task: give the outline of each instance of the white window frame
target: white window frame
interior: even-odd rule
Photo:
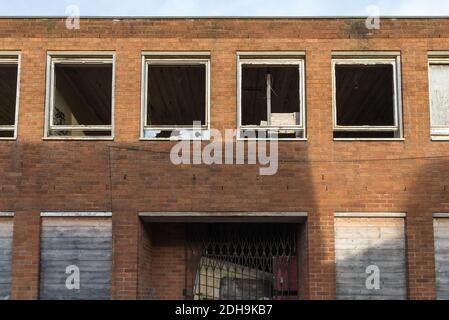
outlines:
[[[47,68],[46,97],[44,139],[53,140],[113,140],[115,131],[115,69],[116,57],[115,52],[68,52],[47,52]],[[112,69],[111,114],[111,125],[86,125],[64,126],[54,125],[53,122],[55,83],[55,64],[71,65],[85,65],[90,64],[95,65],[104,64],[111,65]],[[50,134],[50,131],[110,131],[112,135],[108,136],[55,136]]]
[[[430,73],[430,69],[431,65],[446,65],[449,69],[449,52],[430,52],[428,56],[428,66],[429,88],[429,112],[430,120],[431,136],[431,140],[436,141],[449,141],[449,125],[445,126],[437,126],[432,124],[432,119],[431,96],[431,90]]]
[[[338,53],[333,53],[332,64],[332,92],[333,132],[391,132],[395,133],[395,137],[391,138],[334,138],[334,140],[403,140],[404,136],[403,130],[402,99],[401,70],[401,58],[399,52],[342,52]],[[337,120],[336,85],[336,65],[393,65],[394,101],[394,126],[344,126],[338,125]]]
[[[182,139],[183,140],[210,140],[210,119],[211,97],[211,83],[210,85],[211,73],[210,52],[142,52],[141,101],[141,119],[140,140],[159,141],[166,141]],[[159,65],[200,66],[205,66],[206,71],[205,84],[205,124],[197,126],[189,125],[179,125],[153,126],[148,124],[148,107],[148,69],[149,65]],[[151,133],[155,134],[161,131],[173,131],[178,129],[181,133],[178,137],[172,138],[165,138],[151,137]]]
[[[0,131],[7,132],[13,132],[13,137],[0,137],[0,140],[17,140],[18,124],[19,111],[20,99],[20,86],[21,64],[21,52],[15,51],[2,51],[0,54],[0,64],[17,65],[17,77],[16,92],[15,117],[14,125],[8,125],[0,126]]]
[[[292,138],[278,138],[275,140],[296,141],[303,141],[307,140],[306,121],[307,117],[306,110],[305,73],[305,52],[238,52],[237,55],[237,140],[251,141],[252,140],[274,140],[268,136],[265,138],[255,138],[242,136],[242,131],[245,130],[258,132],[259,131],[273,131],[277,132],[283,130],[293,130],[302,131],[302,137]],[[300,116],[299,125],[291,126],[284,126],[280,127],[272,126],[242,125],[242,67],[245,65],[256,65],[260,66],[267,65],[283,65],[288,66],[297,65],[299,74],[299,107],[298,111]]]

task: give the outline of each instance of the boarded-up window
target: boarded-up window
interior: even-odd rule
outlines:
[[[12,250],[13,220],[8,218],[0,218],[0,300],[9,299],[11,292],[12,274],[11,270],[12,266]]]
[[[74,300],[85,299],[106,300],[110,298],[110,284],[112,260],[112,227],[110,219],[88,218],[44,218],[42,223],[41,242],[40,298],[47,300]]]
[[[405,241],[404,220],[400,218],[336,218],[335,223],[336,276],[337,286],[337,299],[348,300],[401,299],[406,299],[406,272]]]
[[[430,92],[430,103],[432,135],[449,135],[449,64],[433,64],[431,63],[429,68]]]
[[[437,299],[445,300],[449,300],[449,219],[445,218],[435,219],[434,222],[435,255],[436,273]]]

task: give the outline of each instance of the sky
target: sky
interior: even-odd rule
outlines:
[[[66,12],[68,6],[76,5],[80,12],[80,16],[366,16],[370,15],[370,6],[378,7],[381,16],[449,16],[449,0],[219,0],[76,0],[0,0],[0,16],[67,16],[71,11]]]

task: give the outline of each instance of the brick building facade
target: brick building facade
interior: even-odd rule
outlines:
[[[10,299],[38,299],[43,297],[43,240],[46,220],[78,219],[63,213],[112,213],[95,219],[111,220],[112,228],[110,294],[111,299],[184,299],[189,293],[190,272],[186,240],[190,222],[219,223],[273,224],[273,220],[295,226],[298,264],[296,297],[303,299],[337,299],[341,282],[336,265],[339,235],[337,219],[352,219],[351,223],[371,224],[362,220],[377,219],[381,226],[390,224],[391,219],[401,221],[404,229],[405,281],[401,293],[407,299],[436,299],[438,290],[434,225],[445,222],[445,212],[449,212],[449,144],[431,139],[429,84],[429,53],[438,51],[443,59],[449,52],[449,19],[381,19],[380,30],[366,30],[364,19],[130,19],[82,19],[80,30],[67,30],[64,19],[0,19],[0,51],[20,53],[20,63],[17,138],[0,141],[0,212],[6,212],[0,219],[12,223],[11,284]],[[170,161],[170,151],[175,142],[141,140],[142,52],[208,52],[210,61],[210,126],[220,130],[237,128],[237,52],[267,52],[302,52],[305,64],[305,82],[307,140],[279,141],[279,170],[274,176],[259,176],[259,165],[173,165]],[[99,140],[65,139],[45,139],[45,114],[48,52],[112,51],[115,56],[115,102],[113,120],[113,139]],[[352,140],[333,139],[333,87],[332,61],[334,52],[397,52],[400,58],[401,104],[403,136],[396,139]]]

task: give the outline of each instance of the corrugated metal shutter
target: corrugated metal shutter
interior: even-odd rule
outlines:
[[[12,252],[13,230],[13,220],[8,218],[0,218],[0,300],[10,299],[11,290],[12,276]]]
[[[436,278],[437,294],[437,299],[442,300],[449,300],[449,219],[445,218],[434,219],[434,227],[435,249]]]
[[[40,295],[40,299],[51,300],[67,300],[88,299],[105,300],[110,299],[110,284],[112,264],[112,226],[111,219],[97,218],[84,218],[46,218],[42,220],[41,243]],[[70,265],[79,268],[80,282],[79,289],[67,288],[66,281],[71,274],[67,269]]]
[[[406,268],[404,219],[398,218],[335,218],[336,277],[337,287],[337,299],[347,300],[406,299],[407,295],[406,286]],[[371,266],[378,266],[380,289],[367,288],[367,280],[373,272],[366,269]]]

